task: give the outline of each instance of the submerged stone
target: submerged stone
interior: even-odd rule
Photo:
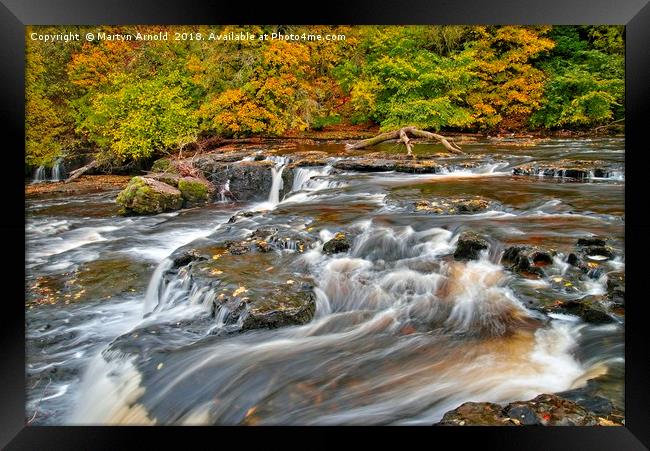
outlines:
[[[469,214],[487,210],[491,206],[491,201],[478,196],[473,197],[445,198],[434,200],[421,200],[415,202],[415,210],[419,212],[424,212],[436,214],[452,215],[457,214]]]

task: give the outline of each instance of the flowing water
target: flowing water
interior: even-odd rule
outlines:
[[[447,158],[448,169],[439,174],[368,173],[340,172],[329,166],[296,168],[291,189],[281,200],[279,195],[287,158],[274,158],[273,184],[265,203],[231,203],[225,188],[211,206],[148,217],[116,217],[115,192],[63,198],[32,199],[27,202],[27,418],[36,424],[431,424],[465,401],[509,402],[583,386],[589,378],[599,377],[602,392],[623,409],[623,316],[604,326],[587,323],[574,315],[542,314],[536,304],[605,293],[606,276],[576,281],[572,291],[551,282],[568,271],[564,260],[580,236],[608,236],[619,257],[603,264],[606,270],[623,270],[624,208],[624,142],[618,139],[572,141],[557,140],[530,147],[501,144],[464,145],[467,156]],[[226,310],[213,318],[209,310],[218,288],[201,284],[185,270],[166,277],[173,261],[169,257],[178,247],[208,247],[228,239],[242,239],[258,228],[275,226],[314,240],[301,251],[294,240],[288,240],[284,249],[230,260],[241,286],[266,289],[302,275],[312,277],[316,299],[316,316],[307,325],[242,332],[225,321]],[[562,159],[605,160],[619,171],[608,178],[591,177],[578,181],[556,177],[512,176],[512,166],[528,162],[550,162]],[[554,247],[558,252],[544,279],[530,279],[512,274],[499,263],[504,247],[522,243]],[[487,211],[464,215],[432,215],[408,208],[417,200],[479,195],[493,202]],[[477,260],[466,262],[449,259],[463,230],[472,230],[490,237],[491,248]],[[333,255],[323,254],[323,244],[341,230],[352,240],[350,251]],[[311,145],[297,150],[324,150],[339,158],[342,145]],[[228,219],[241,210],[256,212],[233,225]],[[427,151],[428,145],[416,145],[416,152]],[[461,163],[474,162],[469,170]],[[273,264],[279,269],[265,273]]]
[[[65,168],[64,168],[62,159],[57,159],[50,170],[51,175],[48,179],[47,172],[48,169],[44,166],[40,166],[35,170],[33,179],[31,183],[56,182],[64,180],[64,174]]]

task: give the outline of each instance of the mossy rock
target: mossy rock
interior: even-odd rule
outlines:
[[[211,186],[208,181],[193,177],[184,177],[178,180],[178,189],[179,189],[186,206],[194,206],[204,204],[208,202],[212,191]]]
[[[124,190],[118,194],[116,201],[121,208],[119,212],[121,215],[138,214],[146,215],[149,214],[155,214],[180,209],[183,205],[183,198],[179,190],[160,181],[144,177],[137,176],[132,179]]]
[[[172,162],[169,158],[162,158],[155,161],[152,166],[151,169],[152,172],[162,172],[178,174],[178,170],[176,166]]]

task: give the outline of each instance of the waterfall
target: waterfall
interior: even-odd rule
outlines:
[[[62,159],[60,158],[55,161],[55,162],[52,168],[52,172],[51,181],[61,181],[62,179],[63,166],[62,165]]]
[[[221,187],[219,192],[220,198],[219,202],[225,203],[228,202],[228,195],[232,196],[232,194],[230,191],[230,179],[228,179],[222,187]]]
[[[319,183],[314,184],[311,179],[315,177],[320,177],[328,175],[332,169],[332,166],[328,165],[321,168],[297,168],[295,172],[292,189],[292,192],[296,192],[308,188],[312,188],[321,189],[328,186],[328,181],[322,181]]]
[[[284,157],[269,157],[270,160],[275,162],[275,166],[272,168],[272,184],[269,195],[268,202],[273,205],[277,205],[279,203],[280,199],[279,200],[280,191],[283,187],[282,173],[287,164],[289,160]]]
[[[147,288],[144,300],[144,314],[154,311],[153,310],[158,306],[161,288],[164,288],[164,284],[163,277],[166,271],[172,267],[173,263],[172,259],[166,258],[156,268],[151,278]]]
[[[51,177],[48,178],[46,171],[48,171],[46,167],[42,165],[37,168],[33,179],[32,183],[55,182],[63,180],[63,173],[64,169],[62,163],[62,159],[60,158],[54,161],[51,171]]]
[[[45,168],[45,167],[41,165],[37,169],[35,173],[34,178],[32,183],[41,183],[46,181]]]

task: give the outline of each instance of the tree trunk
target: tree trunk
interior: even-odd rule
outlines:
[[[346,150],[351,150],[360,149],[394,139],[399,139],[406,146],[408,155],[412,155],[412,149],[413,145],[408,137],[409,134],[415,137],[438,141],[450,152],[457,154],[464,154],[460,147],[443,136],[438,134],[433,133],[418,129],[414,127],[404,127],[399,130],[383,133],[371,138],[359,141],[353,144],[346,144]]]
[[[87,171],[97,166],[100,163],[96,160],[93,160],[88,164],[71,172],[69,176],[65,181],[65,183],[68,183],[74,180],[82,175]]]

